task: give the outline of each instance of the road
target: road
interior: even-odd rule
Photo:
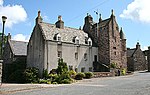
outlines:
[[[63,85],[54,87],[43,88],[39,89],[35,89],[24,91],[10,93],[7,95],[150,95],[150,73],[144,72],[138,73],[140,72],[137,72],[132,75],[116,77],[99,78],[95,78],[87,80],[86,80],[72,84],[67,85]]]

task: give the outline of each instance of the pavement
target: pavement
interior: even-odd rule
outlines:
[[[15,95],[54,95],[150,95],[150,73],[144,72],[136,72],[132,75],[123,76],[115,77],[107,77],[99,78],[85,79],[72,84],[2,84],[1,88],[0,89],[0,94]]]
[[[56,87],[61,86],[68,85],[70,84],[18,84],[6,83],[2,83],[4,84],[0,85],[0,94],[6,94],[14,92],[23,91],[31,90],[35,89],[48,88]]]

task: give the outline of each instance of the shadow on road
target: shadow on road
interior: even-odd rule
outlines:
[[[150,73],[149,71],[141,71],[138,73]]]

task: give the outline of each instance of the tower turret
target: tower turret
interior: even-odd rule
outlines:
[[[121,26],[120,35],[120,39],[125,39],[125,36],[123,32],[122,28]]]

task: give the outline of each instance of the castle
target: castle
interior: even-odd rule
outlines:
[[[113,10],[110,18],[103,20],[100,16],[98,24],[94,22],[92,16],[88,14],[85,18],[85,22],[84,25],[83,30],[79,29],[76,29],[64,26],[64,21],[63,21],[61,16],[58,17],[58,21],[54,24],[47,23],[43,22],[42,18],[39,11],[36,19],[36,23],[30,38],[27,48],[27,66],[30,67],[35,67],[39,69],[40,70],[40,74],[42,74],[43,70],[47,69],[49,72],[57,67],[57,64],[58,58],[63,58],[64,60],[67,64],[69,68],[74,70],[78,72],[99,71],[109,71],[109,70],[108,66],[112,63],[116,63],[119,69],[120,68],[127,68],[126,45],[126,40],[122,28],[120,30],[115,17]]]

